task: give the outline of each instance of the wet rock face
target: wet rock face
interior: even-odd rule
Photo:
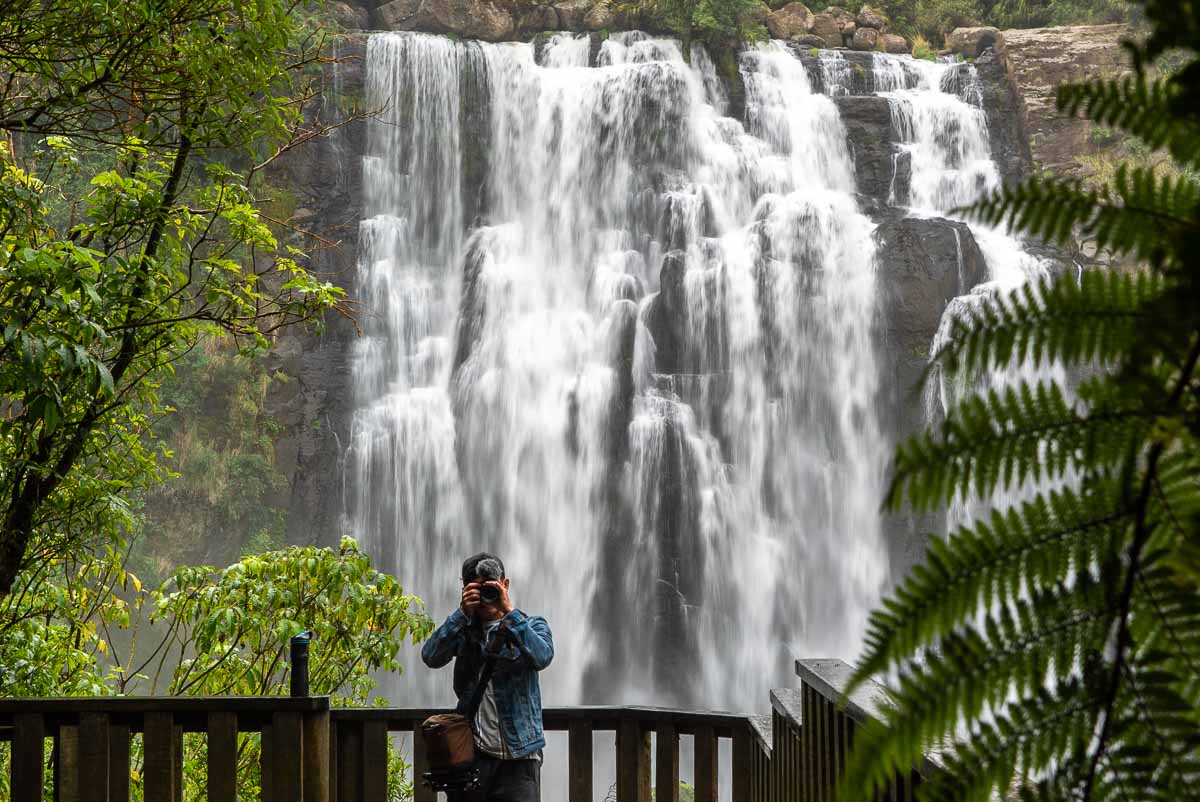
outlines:
[[[889,317],[889,329],[896,338],[899,346],[909,351],[925,351],[937,330],[945,306],[952,298],[964,294],[987,278],[987,263],[966,223],[937,218],[904,218],[882,223],[875,232],[879,255],[883,256],[878,275],[882,288],[883,306]]]
[[[346,389],[351,386],[351,344],[357,336],[352,323],[339,314],[328,314],[326,331],[319,335],[311,328],[285,328],[265,359],[268,374],[287,377],[287,381],[271,381],[263,408],[281,427],[274,441],[275,467],[290,483],[287,517],[288,542],[328,544],[336,542],[341,504],[341,481],[335,467],[341,457],[340,443],[347,442],[353,399]],[[362,120],[345,125],[323,137],[316,137],[273,162],[268,172],[268,182],[296,199],[292,224],[321,237],[324,243],[295,232],[280,242],[308,249],[313,255],[312,269],[353,296],[363,192],[360,155],[364,151],[366,126]],[[340,96],[328,96],[314,111],[326,125],[341,120],[363,98],[365,34],[336,36],[329,49],[335,61],[325,65],[324,85],[339,87]]]
[[[836,99],[854,161],[857,190],[866,202],[864,207],[879,209],[887,206],[892,195],[899,198],[906,198],[908,181],[905,168],[907,164],[898,150],[895,133],[892,126],[890,105],[886,98],[873,95],[860,95]]]

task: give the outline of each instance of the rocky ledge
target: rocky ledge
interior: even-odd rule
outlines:
[[[342,28],[417,31],[451,35],[486,41],[524,40],[539,33],[564,31],[580,33],[638,29],[665,34],[648,5],[610,0],[340,0],[329,5],[329,14]],[[810,47],[909,53],[911,44],[903,37],[889,30],[891,22],[883,11],[866,4],[855,13],[835,5],[814,14],[804,3],[771,0],[771,5],[760,1],[747,16],[746,24],[763,26],[771,37]]]

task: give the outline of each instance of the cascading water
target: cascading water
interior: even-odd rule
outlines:
[[[983,96],[974,65],[948,60],[931,62],[875,53],[873,75],[875,90],[889,99],[893,126],[908,156],[911,169],[907,202],[911,214],[919,216],[953,216],[955,210],[970,204],[999,188],[1001,178],[991,155]],[[947,344],[954,320],[968,318],[988,297],[1011,290],[1047,274],[1048,266],[1025,250],[1020,240],[1002,229],[969,222],[970,230],[987,262],[989,280],[949,302],[929,351],[935,355]],[[925,389],[926,422],[938,422],[955,401],[964,395],[1012,386],[1020,382],[1061,377],[1061,368],[1014,363],[976,378],[968,386],[960,376],[953,387],[939,369]],[[964,524],[990,509],[1008,506],[1027,496],[1030,487],[994,495],[989,504],[955,502],[947,513],[947,525],[953,527]],[[961,244],[959,268],[961,277]]]
[[[536,56],[533,45],[462,43],[420,34],[375,34],[367,49],[368,106],[385,110],[370,123],[364,167],[365,213],[360,239],[359,292],[367,312],[355,355],[357,406],[345,460],[346,527],[438,617],[457,604],[456,571],[462,556],[485,547],[505,556],[519,605],[547,615],[556,633],[557,658],[545,681],[552,702],[650,701],[746,709],[762,707],[769,686],[791,683],[791,661],[797,654],[855,656],[870,608],[888,577],[877,512],[887,451],[874,412],[877,378],[872,342],[876,297],[871,223],[857,208],[846,136],[832,99],[813,93],[802,63],[781,43],[764,44],[742,54],[747,124],[722,116],[728,100],[705,52],[695,48],[686,62],[676,43],[633,33],[611,36],[593,56],[587,37],[554,36]],[[446,701],[449,682],[411,669],[402,691],[410,703]]]

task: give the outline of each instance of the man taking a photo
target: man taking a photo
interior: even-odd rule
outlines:
[[[429,668],[439,668],[454,660],[453,685],[459,700],[469,699],[485,674],[484,665],[489,656],[494,655],[494,666],[473,723],[480,781],[476,789],[449,795],[450,802],[538,802],[540,798],[540,760],[544,741],[538,672],[549,665],[554,655],[551,631],[544,618],[527,615],[512,605],[509,594],[510,581],[505,575],[503,563],[495,556],[485,552],[470,557],[463,563],[461,604],[422,646],[422,659]]]

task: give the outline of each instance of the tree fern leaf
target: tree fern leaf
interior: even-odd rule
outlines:
[[[1070,488],[1048,493],[1013,509],[994,511],[987,520],[954,532],[949,538],[932,540],[926,561],[916,566],[888,599],[871,616],[864,650],[856,675],[856,683],[882,672],[926,644],[935,642],[978,611],[983,598],[1005,603],[1018,597],[1026,586],[1037,587],[1052,583],[1073,570],[1081,570],[1096,559],[1098,552],[1109,550],[1128,524],[1130,512],[1113,490],[1099,480],[1091,485],[1085,495]]]

